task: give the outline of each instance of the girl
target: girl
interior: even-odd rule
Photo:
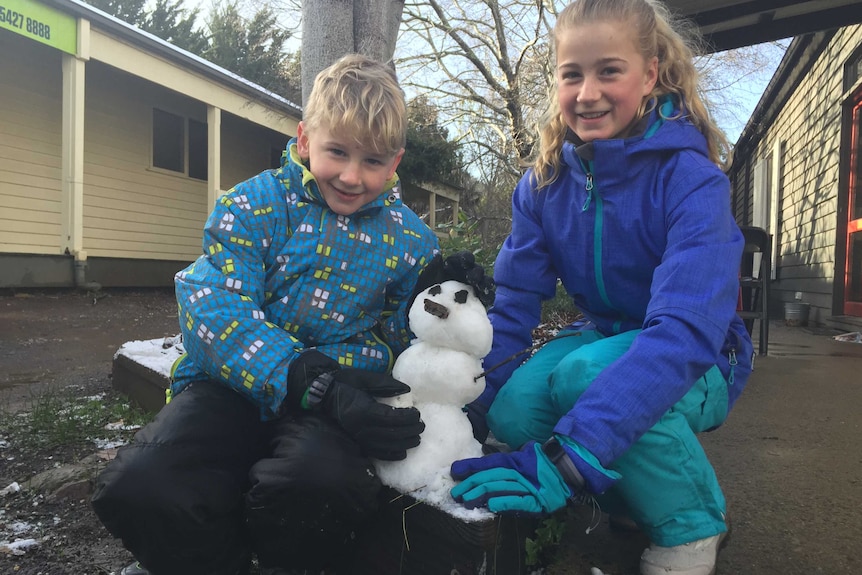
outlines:
[[[632,518],[653,543],[641,557],[641,574],[714,574],[718,549],[727,532],[725,499],[696,434],[722,424],[751,372],[752,342],[735,310],[743,239],[730,211],[729,183],[720,167],[728,146],[700,99],[692,49],[672,27],[667,9],[651,0],[575,0],[560,13],[554,32],[556,88],[543,124],[538,158],[514,191],[512,231],[496,261],[497,296],[493,309],[494,343],[485,365],[494,365],[532,345],[531,332],[540,320],[541,301],[553,297],[558,277],[586,319],[564,330],[518,369],[512,362],[488,374],[486,391],[468,411],[478,436],[486,434],[485,421],[496,437],[518,451],[454,462],[451,474],[462,481],[451,495],[467,507],[486,506],[494,512],[552,513],[574,497],[594,494],[605,510]]]

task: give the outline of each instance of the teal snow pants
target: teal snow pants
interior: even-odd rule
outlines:
[[[726,418],[728,406],[727,383],[718,368],[714,366],[626,452],[607,466],[622,476],[613,487],[597,499],[603,511],[628,515],[645,531],[653,543],[662,546],[674,546],[708,537],[726,531],[724,518],[726,503],[714,471],[695,434],[721,425]],[[495,437],[515,449],[529,440],[544,441],[550,437],[559,419],[569,411],[580,396],[602,370],[628,350],[639,329],[606,338],[594,330],[563,332],[545,345],[531,358],[516,370],[499,392],[488,413],[489,426]]]

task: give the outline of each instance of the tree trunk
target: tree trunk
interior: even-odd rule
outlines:
[[[393,56],[402,14],[404,2],[399,0],[354,0],[354,25],[355,51],[383,62],[389,62]]]
[[[314,79],[318,73],[344,55],[350,53],[360,53],[383,62],[390,62],[394,52],[404,4],[403,0],[305,0],[302,4],[302,17],[301,72],[303,105],[310,93]]]
[[[307,100],[312,88],[314,80],[318,73],[344,55],[354,51],[353,18],[353,0],[307,0],[302,2],[301,78],[303,106]]]

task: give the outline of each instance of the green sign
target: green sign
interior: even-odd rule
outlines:
[[[71,54],[76,54],[77,48],[77,21],[74,17],[31,0],[0,0],[0,28],[5,28],[17,33]]]

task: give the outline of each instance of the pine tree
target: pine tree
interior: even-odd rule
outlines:
[[[93,6],[132,25],[139,26],[143,24],[145,17],[145,13],[144,6],[147,0],[89,0],[88,3]]]
[[[198,8],[189,11],[183,7],[184,0],[177,0],[173,4],[167,0],[156,0],[155,6],[151,12],[147,13],[141,28],[169,42],[174,45],[197,55],[202,55],[208,47],[208,42],[205,34],[201,31],[195,29],[196,20],[199,12]]]
[[[247,25],[239,12],[237,3],[230,3],[216,9],[210,14],[209,26],[211,34],[209,46],[202,55],[208,60],[249,80],[272,92],[287,97],[296,91],[292,86],[288,73],[289,58],[284,49],[284,45],[290,37],[290,33],[279,28],[275,14],[268,6],[259,10]]]

